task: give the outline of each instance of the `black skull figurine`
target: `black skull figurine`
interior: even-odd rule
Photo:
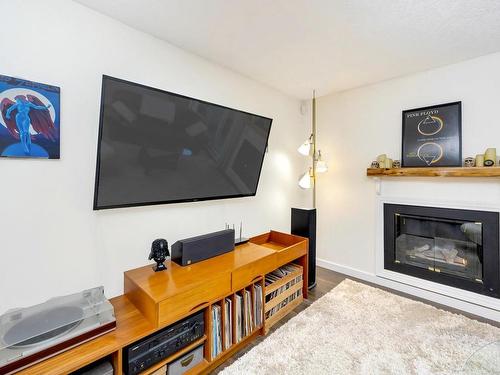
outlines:
[[[166,269],[164,262],[169,255],[170,255],[168,247],[168,242],[164,239],[157,239],[152,242],[151,251],[149,255],[149,260],[153,259],[158,264],[153,268],[156,272],[161,271]]]

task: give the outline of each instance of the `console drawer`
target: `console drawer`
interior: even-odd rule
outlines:
[[[205,282],[197,285],[183,292],[179,293],[160,302],[158,306],[158,324],[163,325],[171,323],[188,314],[195,311],[199,307],[207,304],[211,301],[219,297],[230,294],[231,290],[231,277],[229,272],[218,276],[214,276],[210,278]]]
[[[292,245],[284,249],[277,251],[277,258],[278,266],[286,264],[298,258],[307,254],[307,250],[308,242],[301,242]]]
[[[269,254],[269,255],[255,261],[239,268],[233,271],[232,276],[232,289],[235,291],[242,289],[250,284],[258,278],[275,269],[276,267],[276,254]]]

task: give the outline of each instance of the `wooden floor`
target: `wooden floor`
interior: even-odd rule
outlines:
[[[408,298],[426,303],[447,311],[464,315],[469,317],[495,326],[500,328],[500,323],[492,321],[442,305],[393,290],[389,289],[338,273],[321,267],[317,267],[317,272],[316,277],[317,283],[316,287],[309,291],[308,298],[278,323],[272,327],[269,333],[270,334],[289,320],[311,305],[315,301],[327,293],[347,278],[373,286]],[[234,362],[243,355],[264,340],[267,336],[260,336],[239,352],[234,355],[220,366],[211,373],[216,374],[221,370]]]

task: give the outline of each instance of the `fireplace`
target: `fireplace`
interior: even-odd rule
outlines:
[[[384,208],[384,269],[455,287],[500,299],[500,261],[499,238],[499,212],[494,212],[392,204],[385,203]]]

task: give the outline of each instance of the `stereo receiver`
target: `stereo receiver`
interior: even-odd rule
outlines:
[[[190,316],[126,347],[123,352],[123,371],[128,375],[134,375],[146,369],[159,362],[197,340],[204,335],[204,310]]]

